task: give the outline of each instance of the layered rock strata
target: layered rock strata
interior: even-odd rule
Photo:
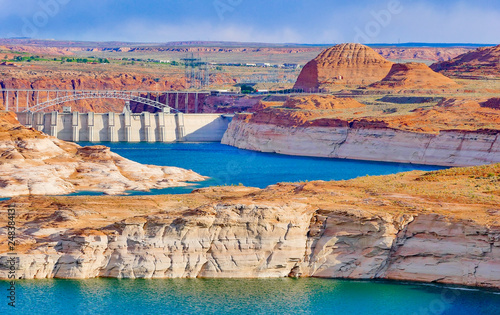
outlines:
[[[448,61],[444,61],[436,63],[431,66],[433,70],[444,74],[448,76],[457,77],[478,79],[487,78],[498,78],[500,71],[500,45],[492,47],[486,47],[480,48],[474,51],[468,52],[458,56]]]
[[[416,89],[456,89],[460,86],[457,83],[443,75],[435,72],[426,65],[422,63],[407,63],[405,64],[394,64],[386,77],[380,81],[370,85],[371,88],[384,89]]]
[[[20,195],[58,195],[71,193],[77,191],[96,191],[108,194],[115,194],[122,193],[128,190],[146,190],[180,186],[185,186],[187,181],[201,181],[207,179],[195,172],[174,167],[145,165],[131,161],[111,152],[109,148],[104,146],[82,147],[76,144],[63,141],[34,130],[23,127],[16,120],[14,113],[0,113],[0,197],[8,197]]]
[[[360,279],[395,279],[500,288],[500,249],[499,192],[500,164],[485,167],[448,170],[428,173],[418,172],[340,182],[315,182],[299,184],[280,184],[263,190],[240,187],[206,188],[188,195],[140,197],[99,197],[17,198],[2,204],[3,210],[15,207],[18,221],[17,277],[25,279],[60,278],[78,279],[100,277],[133,278],[224,278],[313,277]],[[0,253],[0,278],[7,278],[8,255]]]
[[[256,108],[255,114],[242,114],[235,116],[223,138],[222,143],[244,149],[292,155],[367,160],[422,164],[449,166],[470,166],[500,162],[500,113],[496,107],[496,98],[485,101],[446,99],[432,108],[418,109],[407,115],[386,116],[349,119],[334,118],[342,112],[324,108],[317,104],[311,107],[311,98],[321,99],[317,96],[290,99],[283,106],[267,108]],[[361,104],[354,100],[333,98],[329,102],[350,104],[350,108],[362,110]],[[303,106],[289,106],[297,101]]]
[[[372,49],[366,46],[358,44],[341,44],[328,49],[319,54],[316,58],[307,63],[300,74],[294,87],[295,89],[314,90],[331,88],[336,85],[367,85],[382,80],[389,72],[393,63],[385,59]]]

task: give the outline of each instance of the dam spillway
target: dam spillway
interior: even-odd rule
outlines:
[[[127,111],[123,113],[106,113],[52,112],[48,113],[40,112],[18,112],[17,116],[20,123],[27,127],[41,131],[62,140],[76,142],[80,141],[97,142],[220,142],[232,119],[232,115],[210,114],[191,114],[160,112],[156,113],[143,112],[138,114]]]

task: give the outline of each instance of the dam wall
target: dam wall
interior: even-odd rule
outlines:
[[[119,113],[104,113],[54,112],[49,113],[37,112],[21,112],[16,114],[20,123],[27,127],[33,128],[62,140],[76,142],[80,141],[97,142],[220,142],[232,119],[232,115],[210,114],[190,114],[161,112],[157,113],[144,112],[139,114],[129,112]]]

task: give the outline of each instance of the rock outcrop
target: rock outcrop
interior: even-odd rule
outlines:
[[[432,282],[500,288],[500,181],[500,164],[487,166],[431,172],[416,172],[338,182],[317,182],[273,185],[263,190],[243,187],[225,187],[201,189],[189,195],[134,197],[36,197],[32,198],[18,197],[1,203],[2,208],[16,208],[17,254],[16,277],[27,279],[58,278],[78,279],[100,277],[133,278],[197,278],[318,277],[360,279],[389,279]],[[7,278],[9,255],[0,254],[0,278]],[[0,252],[6,253],[6,233],[0,233]],[[7,218],[0,217],[0,226],[5,226]]]
[[[308,90],[329,89],[336,85],[367,85],[382,80],[389,72],[393,63],[385,59],[372,49],[366,46],[359,44],[341,44],[328,49],[323,52],[304,67],[295,84],[294,88]]]
[[[69,143],[22,126],[18,123],[15,114],[3,112],[0,116],[0,197],[7,197],[21,195],[58,195],[71,193],[77,191],[96,191],[111,194],[123,193],[128,190],[147,190],[155,188],[163,188],[179,186],[185,186],[187,181],[200,181],[206,178],[191,171],[173,167],[167,167],[144,165],[126,159],[112,152],[105,146],[82,147],[73,143]]]
[[[392,115],[351,119],[338,119],[339,112],[333,110],[315,109],[302,110],[287,108],[286,104],[280,107],[263,108],[255,113],[237,115],[230,124],[221,143],[245,149],[294,155],[369,160],[451,166],[468,166],[500,162],[500,112],[493,105],[484,106],[494,101],[489,101],[446,99],[436,106],[428,109],[418,109],[407,115]],[[308,107],[307,97],[301,100],[295,99]],[[352,105],[358,103],[351,99],[343,99]]]
[[[480,48],[474,51],[463,54],[451,60],[436,63],[431,66],[433,70],[444,74],[448,76],[455,77],[479,79],[484,78],[498,78],[500,75],[500,45],[497,46]]]
[[[385,78],[378,82],[374,83],[369,86],[371,88],[393,90],[414,90],[423,89],[427,90],[444,89],[456,89],[460,86],[449,78],[441,74],[435,72],[426,65],[422,63],[408,63],[404,64],[394,64],[389,73]]]

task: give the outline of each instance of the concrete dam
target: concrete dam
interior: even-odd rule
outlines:
[[[126,111],[122,113],[106,113],[52,112],[48,113],[40,112],[18,112],[17,116],[20,123],[27,127],[33,128],[63,140],[76,142],[80,141],[97,142],[220,142],[232,119],[233,115],[210,114],[188,114],[163,112],[153,113],[145,112],[138,114]]]

